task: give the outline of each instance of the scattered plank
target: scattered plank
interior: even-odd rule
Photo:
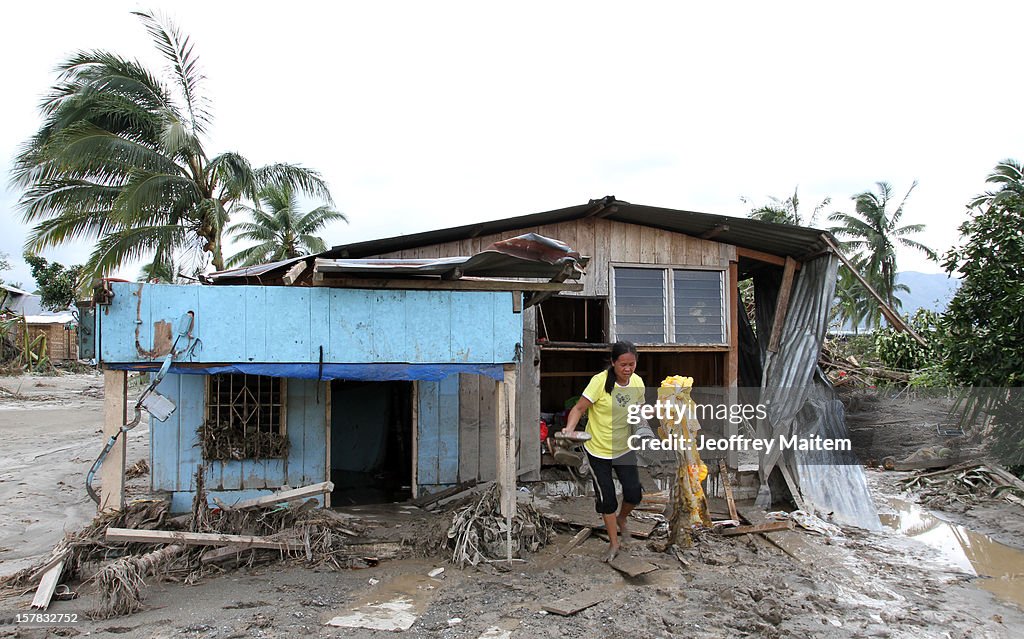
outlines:
[[[31,604],[32,609],[47,610],[62,573],[64,565],[64,559],[62,558],[44,573]]]
[[[561,551],[561,556],[567,556],[571,551],[582,543],[588,538],[589,538],[594,529],[588,527],[580,530],[570,541],[566,548]]]
[[[834,558],[825,547],[811,543],[804,534],[794,531],[779,531],[774,534],[761,536],[785,553],[802,564],[812,566],[820,564],[833,562]],[[755,507],[738,507],[739,514],[752,525],[764,524],[769,522],[763,510]]]
[[[472,480],[460,483],[439,492],[427,494],[412,500],[410,503],[420,508],[426,508],[435,503],[448,497],[454,497],[473,488],[477,484],[476,480]]]
[[[546,604],[542,605],[542,609],[550,613],[565,616],[570,616],[595,605],[607,599],[607,595],[602,594],[589,591],[585,591],[569,597],[561,599],[550,604]]]
[[[766,533],[775,532],[783,530],[793,530],[793,525],[792,521],[787,520],[785,521],[773,521],[755,525],[741,526],[723,529],[720,533],[723,536],[734,536],[758,533]]]
[[[148,530],[137,530],[111,527],[107,529],[105,537],[107,541],[119,541],[135,543],[176,543],[190,545],[207,545],[216,546],[231,545],[247,548],[264,548],[282,550],[299,550],[306,547],[302,542],[286,540],[275,540],[265,537],[246,535],[234,535],[214,533],[198,533],[178,531]]]
[[[928,469],[947,469],[952,466],[962,464],[973,459],[970,457],[942,457],[938,458],[924,459],[910,461],[896,461],[893,465],[893,470],[900,471],[904,471]]]
[[[728,506],[730,519],[738,522],[739,516],[737,512],[727,465],[724,459],[719,459],[720,476],[722,480]]]
[[[617,556],[608,563],[609,566],[630,577],[635,577],[658,570],[658,567],[635,557],[624,552],[620,552]]]
[[[333,482],[327,481],[298,488],[282,491],[269,495],[238,502],[231,506],[226,507],[227,510],[244,510],[293,501],[304,499],[333,491],[334,487]]]

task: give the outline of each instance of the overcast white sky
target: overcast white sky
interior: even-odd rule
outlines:
[[[4,62],[0,168],[6,176],[18,146],[38,127],[37,102],[54,80],[53,68],[75,49],[103,48],[163,66],[132,9],[163,10],[195,39],[215,117],[207,149],[240,151],[257,164],[286,160],[319,169],[329,181],[337,206],[351,218],[323,233],[329,245],[554,209],[610,194],[633,203],[744,216],[743,195],[758,203],[791,194],[797,184],[807,210],[827,195],[834,210],[852,210],[849,196],[887,179],[901,196],[916,178],[921,184],[910,198],[904,221],[929,225],[923,241],[941,252],[956,242],[966,200],[985,189],[984,179],[996,162],[1009,156],[1024,160],[1022,131],[1015,111],[1022,98],[1016,67],[1024,5],[1017,3],[858,2],[854,3],[704,3],[687,9],[678,3],[352,3],[102,2],[21,2],[5,7],[0,27],[0,53]],[[4,278],[34,287],[20,256],[27,232],[15,207],[19,194],[5,184],[0,196],[0,252],[9,253],[16,267]],[[48,258],[71,263],[84,261],[92,246],[84,243],[46,252]],[[915,254],[900,253],[900,270],[941,271]],[[121,272],[134,280],[136,265]]]

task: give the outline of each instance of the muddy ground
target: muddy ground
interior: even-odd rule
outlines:
[[[337,572],[304,568],[301,564],[264,564],[207,577],[192,585],[150,580],[145,611],[112,620],[84,620],[59,628],[0,627],[0,636],[190,637],[396,637],[384,630],[353,630],[325,626],[326,621],[370,604],[406,597],[416,618],[411,628],[397,636],[462,638],[493,637],[778,637],[1015,637],[1024,632],[1024,612],[984,588],[995,581],[976,577],[971,567],[911,535],[916,529],[875,534],[847,528],[842,539],[829,543],[817,535],[796,533],[805,549],[792,557],[761,537],[723,538],[707,534],[679,556],[655,552],[637,539],[628,552],[658,566],[659,571],[629,579],[600,561],[606,543],[593,537],[564,558],[558,554],[572,534],[564,530],[551,545],[508,570],[503,563],[459,570],[438,557],[384,561],[377,567]],[[77,529],[90,519],[93,509],[83,489],[84,476],[103,442],[100,435],[102,378],[94,375],[0,378],[0,459],[0,574],[10,573],[46,555],[66,530]],[[934,445],[924,424],[943,408],[911,398],[906,406],[887,400],[872,403],[850,422],[857,428],[876,428],[871,442],[860,453],[877,458],[883,450],[904,457],[923,445]],[[937,513],[1015,545],[1023,542],[1024,508],[1003,502],[986,501],[952,514]],[[605,597],[601,602],[568,618],[544,613],[542,606],[583,591]],[[881,512],[890,513],[902,473],[869,471],[869,481]],[[49,612],[86,612],[96,604],[90,584],[84,584],[78,600],[54,602]],[[146,456],[148,435],[144,423],[131,434],[128,463]],[[28,610],[30,593],[5,596],[0,603],[4,614]],[[130,494],[143,494],[147,476],[130,483]],[[401,526],[416,535],[419,518],[411,514]],[[434,579],[426,575],[438,566],[446,569]]]

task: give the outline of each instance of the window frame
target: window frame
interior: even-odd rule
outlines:
[[[615,268],[642,269],[654,269],[662,271],[663,315],[664,319],[662,337],[664,341],[654,342],[638,342],[637,345],[649,345],[689,347],[705,347],[709,346],[728,347],[731,331],[730,294],[728,290],[728,266],[714,266],[671,264],[640,264],[624,262],[610,262],[609,267],[609,334],[612,341],[618,341],[617,305]],[[723,321],[722,328],[723,340],[719,342],[709,342],[701,343],[668,341],[675,339],[676,328],[675,305],[675,290],[673,274],[676,271],[718,271],[721,284],[721,306]]]
[[[211,418],[213,406],[211,402],[213,388],[213,379],[215,375],[224,376],[263,377],[278,383],[278,396],[280,401],[276,405],[278,406],[279,416],[276,433],[283,437],[287,437],[288,389],[287,378],[262,375],[252,375],[244,373],[217,373],[205,375],[204,402],[204,423],[208,423]],[[286,459],[284,458],[266,458],[270,459]]]

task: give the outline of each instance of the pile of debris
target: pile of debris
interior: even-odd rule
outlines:
[[[827,340],[823,343],[819,361],[819,365],[828,376],[833,386],[838,387],[846,385],[865,387],[874,385],[880,381],[907,384],[911,378],[910,372],[887,368],[880,365],[870,365],[862,364],[855,356],[843,354],[839,346],[835,340]]]
[[[30,592],[38,584],[32,608],[46,609],[60,583],[96,584],[100,603],[91,613],[96,619],[131,614],[141,608],[147,578],[178,580],[191,584],[206,575],[265,561],[292,560],[335,569],[376,565],[381,558],[399,556],[396,547],[381,548],[359,537],[365,532],[357,519],[320,508],[314,497],[334,489],[330,481],[212,509],[207,506],[201,472],[197,474],[197,496],[190,514],[170,518],[165,500],[142,500],[130,502],[123,510],[101,514],[85,529],[67,535],[57,546],[48,560],[3,579],[0,588],[10,591]],[[73,596],[71,589],[62,586],[63,594]]]
[[[969,462],[941,470],[918,474],[898,482],[905,490],[918,492],[921,503],[933,507],[942,507],[954,504],[972,505],[989,498],[1001,498],[1019,505],[1024,505],[1024,482],[1005,469],[995,464],[976,462]]]
[[[500,495],[497,485],[491,485],[474,502],[455,511],[447,536],[446,546],[452,551],[452,563],[461,568],[468,564],[475,566],[482,562],[498,561],[521,557],[522,552],[535,552],[548,543],[552,535],[553,524],[539,512],[530,500],[520,500],[511,518],[502,515],[500,508]]]

